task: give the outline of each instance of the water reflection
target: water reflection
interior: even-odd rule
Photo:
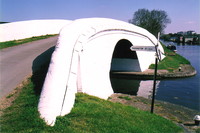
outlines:
[[[150,98],[148,99],[152,98],[153,86],[153,80],[147,80],[145,81],[141,81],[140,83],[139,90],[137,94],[137,96],[141,96],[146,98]],[[160,82],[161,81],[157,81],[156,84],[155,96],[157,93],[157,89]]]
[[[114,93],[120,93],[133,95],[140,96],[147,98],[151,98],[152,96],[153,84],[153,80],[140,80],[128,79],[128,77],[126,78],[111,78],[111,84],[114,91]],[[157,80],[156,89],[158,85],[159,85],[160,81],[158,81]],[[157,93],[157,88],[156,91]]]
[[[139,87],[140,84],[140,80],[123,79],[119,78],[111,78],[111,83],[114,93],[120,93],[133,95],[137,95],[137,94]]]

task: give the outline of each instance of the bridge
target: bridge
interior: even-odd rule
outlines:
[[[112,19],[98,18],[89,18],[87,19],[79,19],[74,21],[62,28],[55,50],[52,56],[49,68],[42,90],[38,107],[41,117],[45,120],[47,124],[53,126],[55,123],[57,116],[63,116],[69,113],[73,107],[75,99],[75,93],[81,92],[96,96],[100,98],[107,99],[110,95],[114,93],[112,87],[110,80],[110,72],[115,71],[126,71],[139,72],[148,69],[150,64],[154,63],[155,57],[155,47],[158,43],[158,52],[162,59],[164,58],[162,46],[153,35],[144,29],[128,23]]]

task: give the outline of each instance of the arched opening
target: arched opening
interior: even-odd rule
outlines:
[[[114,50],[111,61],[110,75],[110,79],[111,83],[114,93],[122,93],[126,94],[137,95],[137,93],[140,82],[139,80],[134,80],[129,78],[129,77],[116,74],[116,72],[139,72],[141,71],[137,55],[136,51],[131,51],[130,47],[132,46],[132,43],[129,41],[125,39],[121,39],[123,40],[119,40],[114,49]]]
[[[130,48],[132,45],[133,44],[129,41],[125,39],[123,39],[119,41],[118,42],[115,47],[112,58],[111,65],[111,73],[112,71],[127,72],[139,72],[141,71],[137,55],[136,51],[131,51]]]

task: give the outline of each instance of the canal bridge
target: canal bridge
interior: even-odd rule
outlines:
[[[42,90],[38,107],[41,117],[45,120],[47,124],[53,126],[57,116],[63,116],[69,113],[73,107],[75,99],[75,93],[81,92],[96,96],[100,98],[107,99],[110,95],[114,93],[112,87],[110,80],[110,71],[134,71],[140,72],[148,69],[150,64],[154,63],[156,50],[154,48],[158,46],[158,52],[161,57],[161,59],[164,58],[162,46],[154,36],[146,30],[144,29],[128,23],[116,20],[103,18],[89,18],[87,19],[81,19],[73,21],[62,28],[55,50],[52,56],[49,68]]]

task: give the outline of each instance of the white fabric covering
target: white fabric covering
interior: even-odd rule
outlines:
[[[50,34],[58,34],[60,31],[62,27],[71,22],[72,21],[66,20],[30,20],[28,21],[21,21],[8,23],[2,24],[0,24],[0,42],[3,42],[8,41],[21,39],[28,38],[35,36],[38,36]]]
[[[125,22],[120,21],[111,19],[99,18],[89,18],[87,19],[82,19],[76,20],[63,28],[60,33],[59,39],[52,57],[50,65],[43,87],[38,108],[42,118],[48,123],[46,124],[53,126],[55,122],[57,116],[63,116],[69,113],[73,107],[75,99],[75,93],[78,91],[82,92],[102,98],[107,99],[113,92],[112,86],[111,86],[109,74],[111,66],[111,61],[114,49],[116,45],[119,40],[124,39],[129,40],[133,45],[138,46],[153,46],[157,44],[157,40],[154,36],[144,29]],[[137,54],[141,69],[143,71],[148,68],[150,64],[154,62],[155,58],[155,52],[138,51]],[[163,52],[162,46],[159,46],[161,52]]]

